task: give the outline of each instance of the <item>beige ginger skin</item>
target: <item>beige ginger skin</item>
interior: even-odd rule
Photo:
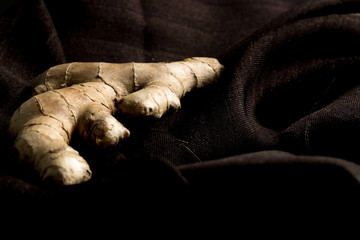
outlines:
[[[14,138],[14,147],[18,154],[20,162],[32,164],[43,180],[49,180],[61,185],[69,185],[81,183],[90,180],[92,173],[87,162],[69,144],[74,131],[77,131],[84,140],[102,148],[114,146],[130,136],[130,132],[113,116],[116,111],[136,117],[141,116],[152,116],[158,119],[171,108],[180,109],[180,100],[188,91],[214,83],[218,79],[224,67],[214,58],[206,58],[194,57],[177,62],[163,63],[108,63],[100,62],[86,63],[76,62],[54,66],[37,77],[35,81],[34,96],[20,106],[15,112],[10,120],[9,131],[10,136]]]

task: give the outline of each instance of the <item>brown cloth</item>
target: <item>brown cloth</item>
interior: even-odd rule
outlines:
[[[360,201],[360,0],[318,0],[303,2],[272,0],[223,1],[211,0],[151,0],[147,1],[93,0],[21,0],[0,17],[0,130],[2,158],[0,165],[0,199],[20,201],[24,209],[34,204],[55,201],[71,202],[78,198],[95,206],[123,209],[132,204],[142,209],[152,209],[152,204],[180,213],[179,205],[209,213],[208,209],[269,210],[280,209],[301,212],[298,207],[303,205],[328,212],[327,204],[344,212],[352,212]],[[16,165],[17,161],[12,152],[12,143],[6,132],[10,117],[17,107],[31,95],[30,87],[32,79],[53,65],[77,61],[136,62],[176,61],[193,56],[219,58],[226,70],[216,85],[188,94],[182,101],[182,109],[168,114],[159,120],[149,119],[128,120],[121,116],[117,116],[131,131],[131,138],[118,147],[101,152],[95,151],[80,143],[73,143],[89,163],[94,172],[93,180],[77,186],[56,188],[42,184],[35,174]]]

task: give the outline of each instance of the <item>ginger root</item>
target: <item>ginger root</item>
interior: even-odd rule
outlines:
[[[43,180],[50,180],[61,185],[69,185],[84,182],[91,178],[92,173],[88,164],[69,144],[74,131],[77,131],[84,140],[96,146],[103,148],[114,146],[130,136],[130,132],[113,116],[116,111],[133,116],[151,116],[159,118],[171,108],[180,109],[180,98],[193,89],[202,87],[216,81],[223,69],[222,65],[214,58],[190,58],[183,61],[166,63],[105,63],[101,62],[85,63],[76,62],[54,66],[37,77],[35,81],[34,96],[20,106],[15,112],[10,120],[9,131],[10,136],[14,138],[14,147],[17,152],[21,162],[32,164]]]

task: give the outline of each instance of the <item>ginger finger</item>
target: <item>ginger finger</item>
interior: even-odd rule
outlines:
[[[45,181],[51,181],[61,185],[70,185],[84,182],[90,179],[92,174],[89,166],[85,160],[80,156],[78,152],[69,146],[59,133],[57,128],[52,125],[46,125],[41,123],[37,125],[29,125],[22,130],[19,134],[20,137],[16,138],[14,147],[18,150],[20,160],[34,165],[35,170],[39,173],[40,177]]]
[[[116,145],[123,140],[129,137],[131,132],[127,129],[111,115],[111,113],[103,106],[99,104],[93,104],[84,112],[82,117],[79,119],[78,128],[80,134],[83,140],[87,141],[90,145],[94,145],[103,148],[105,148]]]
[[[143,64],[134,64],[135,86],[141,90],[137,91],[126,96],[118,103],[117,108],[123,113],[135,116],[152,116],[159,118],[171,108],[177,109],[180,108],[180,99],[188,92],[195,88],[200,88],[213,83],[217,80],[223,70],[223,66],[215,59],[211,58],[192,58],[179,62]]]
[[[91,127],[91,130],[84,127],[78,127],[86,121],[88,126],[92,125],[92,119],[86,119],[89,111],[93,112],[101,106],[101,112],[96,113],[97,117],[94,122],[103,117],[104,121],[109,121],[108,119],[114,111],[114,104],[115,92],[108,86],[103,83],[86,83],[79,85],[74,85],[68,88],[59,89],[50,91],[34,96],[19,107],[10,120],[9,132],[11,136],[15,138],[15,148],[18,153],[20,161],[33,164],[35,169],[43,180],[50,180],[62,185],[67,185],[80,183],[91,179],[91,171],[89,166],[84,159],[80,156],[78,152],[69,146],[69,142],[74,131],[79,130],[82,135],[85,128],[89,135],[99,135],[98,127]],[[105,124],[105,129],[101,128],[106,141],[95,141],[101,146],[116,145],[121,138],[128,136],[128,130],[119,123],[115,123],[116,120],[111,119],[111,128]],[[93,134],[91,131],[97,131]]]

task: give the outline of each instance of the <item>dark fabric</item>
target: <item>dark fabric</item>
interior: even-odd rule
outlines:
[[[298,206],[306,206],[324,213],[336,211],[354,214],[360,199],[360,44],[360,0],[316,0],[307,2],[271,0],[244,1],[186,0],[143,1],[89,0],[26,0],[19,3],[4,13],[0,20],[0,69],[1,113],[0,130],[2,158],[0,165],[0,194],[2,200],[20,202],[23,209],[34,209],[34,203],[38,206],[56,201],[78,207],[73,201],[91,203],[90,210],[99,207],[105,212],[111,212],[114,208],[131,211],[167,209],[168,213],[176,216],[195,212],[200,215],[222,209],[234,214],[234,209],[249,213],[282,210],[290,215],[302,213]],[[226,69],[218,84],[188,94],[182,101],[182,110],[168,114],[159,120],[149,119],[130,120],[117,116],[131,131],[131,138],[120,146],[101,152],[91,149],[76,140],[72,143],[89,162],[94,172],[93,179],[87,183],[69,187],[56,188],[42,184],[34,172],[18,165],[12,150],[12,142],[7,136],[7,125],[14,110],[30,96],[31,79],[55,64],[76,61],[139,62],[180,60],[192,56],[218,57]]]

